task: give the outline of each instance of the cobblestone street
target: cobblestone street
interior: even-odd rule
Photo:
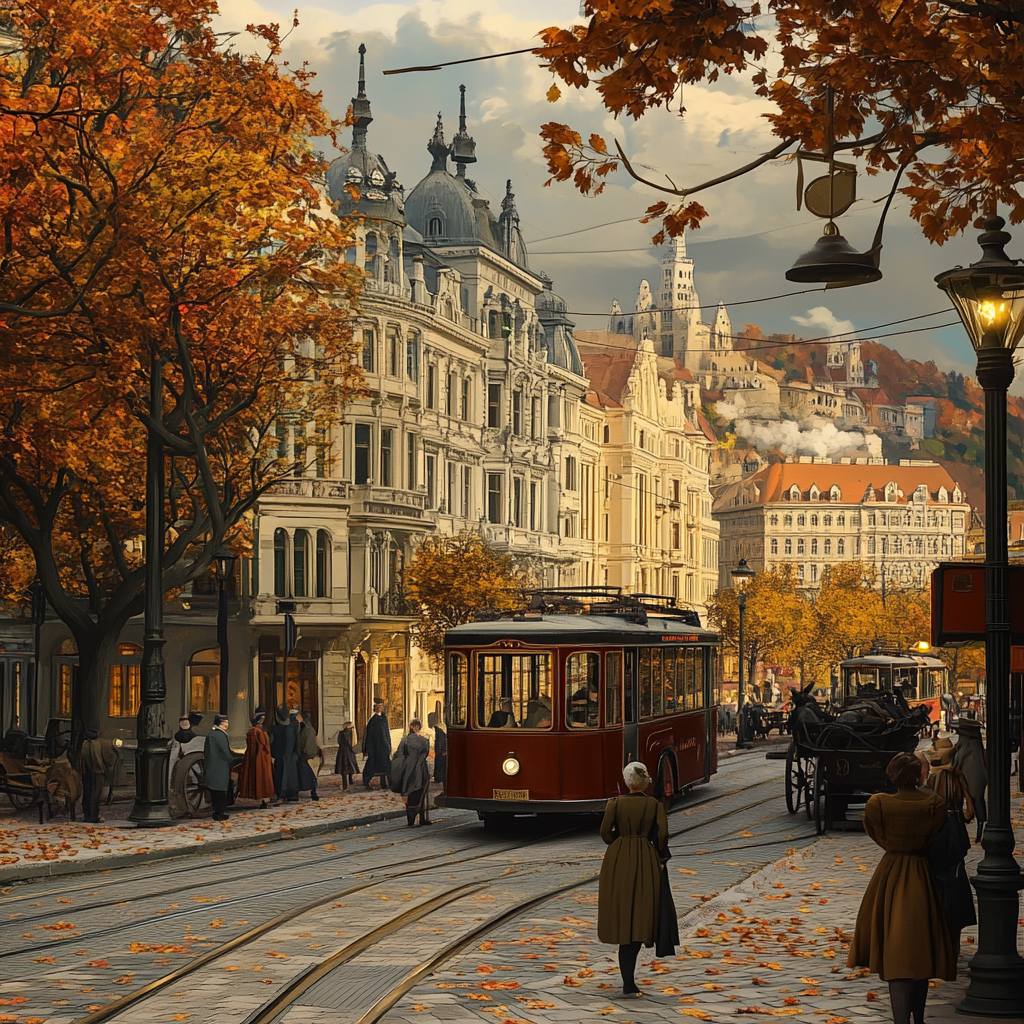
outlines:
[[[845,967],[846,947],[864,888],[879,854],[859,831],[817,837],[803,814],[787,815],[782,794],[782,764],[756,752],[727,759],[712,783],[686,796],[669,816],[673,855],[669,868],[680,921],[681,944],[674,958],[659,960],[644,949],[638,972],[643,998],[623,998],[613,949],[596,941],[597,876],[604,848],[594,828],[525,827],[521,834],[486,833],[471,813],[438,811],[432,828],[409,830],[403,822],[386,822],[136,867],[9,887],[0,899],[7,926],[0,937],[0,1020],[22,1023],[118,1020],[138,1024],[175,1021],[216,1024],[376,1022],[496,1022],[727,1020],[787,1017],[799,1021],[874,1023],[889,1019],[886,985]],[[964,983],[933,985],[927,1020],[951,1020]]]

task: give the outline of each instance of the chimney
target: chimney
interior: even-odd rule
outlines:
[[[410,276],[411,292],[411,301],[416,304],[425,305],[427,302],[427,296],[424,277],[423,266],[423,259],[422,255],[414,255],[412,263],[412,268]]]

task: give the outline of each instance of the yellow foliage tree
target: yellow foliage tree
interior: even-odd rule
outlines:
[[[754,576],[747,585],[744,625],[744,651],[747,661],[746,679],[752,679],[758,662],[796,661],[803,655],[808,633],[808,604],[798,593],[796,576],[790,563],[782,563]],[[709,624],[721,634],[724,648],[738,655],[738,636],[739,614],[736,589],[724,588],[717,591],[708,604]]]
[[[510,555],[494,552],[476,533],[464,532],[452,537],[431,537],[419,547],[407,567],[405,577],[407,600],[418,608],[419,621],[415,629],[416,642],[421,649],[436,662],[443,656],[445,632],[470,620],[475,613],[487,609],[506,611],[525,605],[525,589],[530,581],[516,567]]]
[[[920,641],[927,641],[931,633],[931,611],[929,594],[924,590],[894,588],[889,591],[886,598],[884,615],[881,620],[879,636],[883,637],[888,644],[905,650],[915,648]]]

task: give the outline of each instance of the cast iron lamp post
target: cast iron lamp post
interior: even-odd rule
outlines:
[[[135,800],[129,819],[141,827],[164,827],[172,824],[168,798],[169,739],[165,719],[166,684],[162,650],[165,643],[163,628],[164,469],[164,445],[152,425],[147,436],[145,553],[146,557],[144,638],[141,697],[137,721]],[[150,418],[155,425],[162,421],[162,367],[159,354],[155,354],[151,362]]]
[[[743,713],[744,705],[744,632],[745,608],[747,596],[746,589],[749,582],[757,573],[748,566],[745,558],[741,558],[736,568],[730,571],[736,595],[738,608],[738,684],[737,707],[737,730],[736,749],[745,749],[745,726]]]
[[[944,272],[935,278],[939,288],[946,292],[964,324],[977,355],[977,377],[985,393],[986,532],[985,536],[987,725],[988,747],[988,818],[982,842],[984,857],[972,879],[978,898],[978,946],[970,968],[971,979],[965,999],[957,1007],[962,1014],[1019,1017],[1024,1000],[1024,962],[1016,949],[1022,874],[1013,856],[1014,840],[1010,814],[1009,674],[1010,670],[1007,527],[1007,392],[1015,374],[1013,354],[1024,333],[1024,266],[1006,256],[1003,247],[1010,239],[1001,217],[987,218],[979,241],[983,255],[977,263]]]
[[[229,655],[227,629],[228,605],[226,584],[231,575],[236,556],[222,545],[213,556],[216,578],[218,582],[218,606],[217,633],[219,649],[219,713],[225,716],[228,712],[228,673]]]

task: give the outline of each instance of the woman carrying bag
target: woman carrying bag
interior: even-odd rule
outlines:
[[[620,946],[618,956],[624,995],[642,996],[634,980],[636,962],[641,946],[659,946],[659,956],[663,947],[659,934],[660,907],[664,888],[671,904],[663,862],[668,858],[668,832],[665,811],[662,803],[644,794],[652,780],[641,762],[630,762],[623,770],[623,779],[630,792],[627,796],[613,798],[607,803],[600,834],[609,847],[603,861],[599,880],[598,935],[599,941]],[[669,922],[665,922],[665,937],[671,937]],[[678,936],[673,907],[671,925]]]
[[[416,824],[416,817],[420,818],[419,824],[430,824],[427,804],[428,800],[430,775],[427,761],[430,748],[429,742],[421,733],[421,722],[417,719],[410,721],[409,732],[402,740],[391,763],[390,783],[392,790],[399,792],[406,798],[407,824],[411,827]]]

